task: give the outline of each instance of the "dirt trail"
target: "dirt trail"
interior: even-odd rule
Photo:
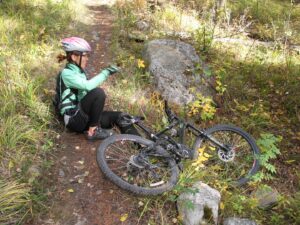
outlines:
[[[28,224],[39,225],[85,225],[138,224],[138,219],[137,206],[135,197],[121,190],[105,178],[99,169],[96,162],[96,150],[101,142],[99,141],[91,143],[85,140],[84,135],[72,133],[64,130],[57,139],[57,150],[53,157],[54,165],[47,175],[51,177],[51,185],[54,189],[49,192],[49,197],[51,206],[49,212]],[[111,59],[108,52],[108,48],[112,31],[112,24],[113,18],[109,8],[103,5],[89,5],[88,7],[91,11],[95,25],[92,25],[87,40],[91,42],[94,52],[89,61],[89,72],[93,75],[110,62]],[[127,219],[123,222],[120,221],[121,215],[128,214]]]

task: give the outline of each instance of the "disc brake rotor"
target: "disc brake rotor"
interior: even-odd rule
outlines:
[[[231,149],[227,152],[221,149],[218,149],[218,155],[221,160],[225,162],[229,162],[234,160],[235,156],[235,152],[234,149],[230,148]]]

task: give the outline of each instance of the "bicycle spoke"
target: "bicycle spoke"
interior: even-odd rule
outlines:
[[[209,156],[207,161],[203,162],[209,169],[216,170],[218,175],[219,176],[226,180],[230,180],[234,181],[238,180],[242,177],[247,176],[252,169],[255,158],[250,144],[246,138],[238,132],[229,128],[228,130],[217,129],[209,134],[213,138],[226,147],[229,151],[225,150],[213,145],[210,141],[206,141],[202,143],[202,147],[205,147],[203,152],[204,156]],[[213,166],[217,164],[219,166]]]
[[[146,187],[152,187],[158,185],[158,186],[167,183],[171,175],[171,171],[167,168],[167,163],[164,163],[163,159],[153,155],[148,155],[145,159],[147,164],[145,166],[141,164],[141,166],[135,164],[135,162],[131,162],[131,158],[140,154],[140,150],[138,146],[142,146],[137,143],[133,143],[132,141],[121,140],[110,145],[107,149],[105,155],[106,160],[107,158],[107,164],[114,173],[121,178],[130,184],[135,185]],[[150,166],[152,169],[147,168]]]

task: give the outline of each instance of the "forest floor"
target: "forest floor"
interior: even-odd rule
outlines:
[[[140,219],[138,198],[119,188],[106,179],[98,167],[96,160],[96,149],[102,141],[88,142],[85,138],[83,134],[78,134],[63,130],[57,137],[56,150],[51,156],[50,160],[55,163],[46,174],[48,185],[51,189],[48,194],[49,201],[47,205],[49,208],[46,213],[41,215],[33,220],[28,222],[27,225],[117,225],[119,224],[128,225],[146,224],[146,218]],[[111,2],[107,0],[98,1],[94,0],[85,0],[88,4],[87,6],[90,12],[93,23],[87,26],[85,37],[91,43],[94,50],[89,60],[88,72],[92,76],[96,74],[103,68],[108,65],[112,60],[109,49],[111,37],[113,29],[113,16],[109,7],[105,4]],[[281,190],[285,193],[295,192],[297,187],[298,179],[296,173],[287,173],[289,165],[283,166],[279,164],[277,175],[281,178],[274,182],[277,188]],[[110,80],[101,86],[105,90]],[[299,152],[299,147],[295,147],[295,152]]]
[[[104,177],[97,164],[96,159],[96,149],[102,141],[88,142],[85,138],[83,134],[72,133],[67,130],[63,130],[57,137],[57,149],[50,158],[54,163],[47,175],[48,185],[53,189],[48,193],[49,205],[46,215],[43,215],[28,223],[32,225],[103,225],[130,224],[134,225],[139,224],[138,217],[138,205],[135,197],[122,190],[117,187]],[[111,59],[108,49],[112,32],[113,17],[108,6],[99,4],[94,1],[87,1],[90,12],[93,19],[93,25],[88,26],[87,40],[91,42],[94,51],[89,61],[88,71],[90,75],[94,75],[110,63]],[[106,85],[110,85],[108,81]],[[105,85],[101,88],[105,88]]]

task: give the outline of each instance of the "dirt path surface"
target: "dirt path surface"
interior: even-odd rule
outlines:
[[[138,219],[137,206],[135,197],[121,190],[105,178],[99,169],[96,160],[96,149],[102,141],[93,142],[89,142],[84,138],[83,134],[77,134],[64,130],[57,138],[57,149],[52,158],[54,165],[47,175],[52,178],[50,186],[54,189],[49,191],[50,209],[47,214],[29,223],[35,225],[89,225],[138,224]],[[85,1],[89,3],[88,7],[92,14],[94,25],[92,25],[87,39],[92,45],[94,52],[90,59],[88,71],[92,75],[98,72],[111,61],[108,51],[112,30],[112,24],[113,18],[109,8],[104,5],[100,5],[98,0],[98,6],[92,3],[96,1]],[[128,214],[126,221],[120,221],[121,217],[125,218]]]

